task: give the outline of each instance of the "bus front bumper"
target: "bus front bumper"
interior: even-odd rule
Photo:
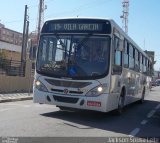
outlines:
[[[101,94],[100,96],[92,97],[81,96],[67,95],[61,95],[47,92],[43,92],[36,90],[36,93],[34,90],[34,95],[33,99],[34,103],[38,103],[54,105],[61,107],[66,107],[78,109],[87,110],[91,110],[103,112],[107,112],[107,102],[108,94]]]

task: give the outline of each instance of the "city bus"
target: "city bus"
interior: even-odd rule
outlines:
[[[61,109],[78,109],[105,112],[115,110],[120,114],[125,106],[136,101],[144,102],[144,96],[149,93],[151,77],[151,60],[143,50],[111,19],[91,18],[64,18],[62,19],[54,19],[46,21],[43,26],[40,35],[39,43],[37,52],[35,76],[33,89],[34,97],[34,103],[37,103],[55,105]]]

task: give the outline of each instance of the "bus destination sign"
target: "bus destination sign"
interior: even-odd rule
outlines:
[[[86,31],[95,32],[102,31],[103,27],[102,29],[102,24],[96,23],[91,23],[93,24],[89,23],[52,23],[51,25],[50,23],[49,30],[49,31],[56,32],[56,31],[61,32],[70,32],[68,31],[73,32],[77,32],[75,31],[80,32],[80,31],[82,32]]]
[[[44,33],[91,33],[106,34],[110,34],[111,32],[111,25],[109,21],[107,20],[97,20],[75,19],[67,19],[63,20],[52,20],[45,22],[44,26],[43,27],[41,32]]]

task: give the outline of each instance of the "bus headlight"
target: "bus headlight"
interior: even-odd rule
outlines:
[[[41,81],[37,80],[35,82],[35,88],[36,88],[41,91],[46,92],[48,92],[47,88],[45,86]]]
[[[87,92],[86,96],[98,96],[105,92],[105,91],[107,88],[107,84],[103,84],[101,85],[100,85],[92,89],[88,92]]]

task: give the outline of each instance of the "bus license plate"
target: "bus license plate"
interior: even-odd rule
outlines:
[[[101,107],[101,102],[93,101],[87,101],[87,106],[92,106]]]

